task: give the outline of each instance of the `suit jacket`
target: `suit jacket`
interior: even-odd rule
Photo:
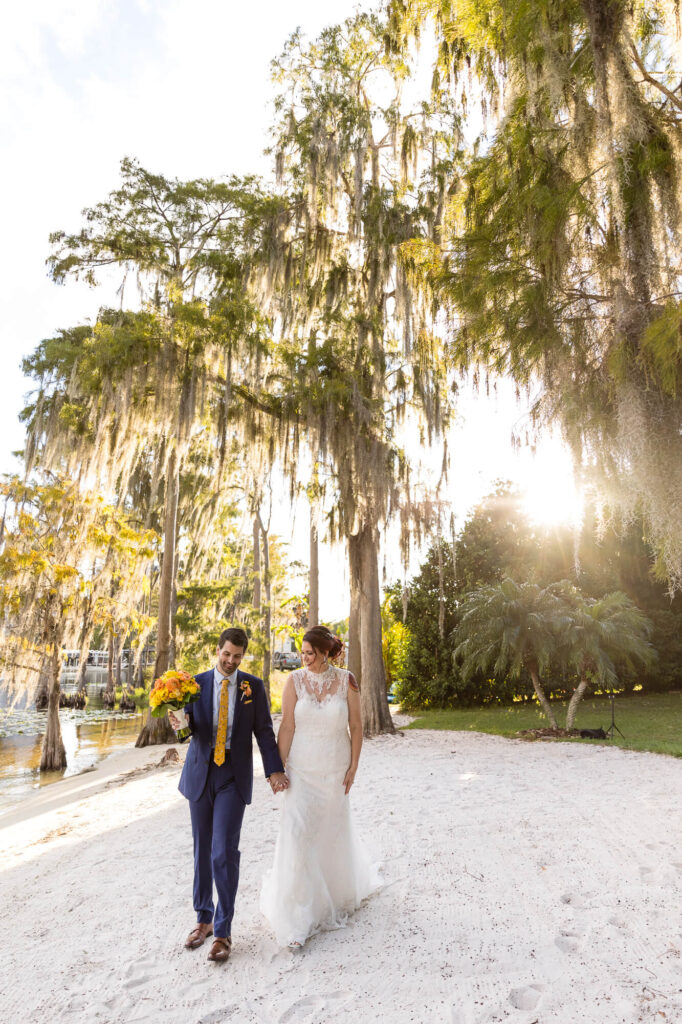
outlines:
[[[252,736],[255,735],[260,751],[266,776],[284,770],[278,751],[263,680],[238,669],[237,676],[237,691],[230,745],[230,759],[237,790],[246,805],[252,801],[253,769]],[[199,799],[206,783],[213,744],[213,669],[195,676],[201,690],[198,700],[186,706],[192,734],[179,785],[180,792],[188,799],[194,801]],[[251,687],[251,696],[247,697],[239,687],[247,680]]]

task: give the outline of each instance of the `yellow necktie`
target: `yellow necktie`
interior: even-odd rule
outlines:
[[[223,678],[220,699],[218,724],[214,754],[214,762],[219,766],[223,764],[225,759],[225,747],[227,735],[229,699],[228,692],[229,683],[227,678]]]

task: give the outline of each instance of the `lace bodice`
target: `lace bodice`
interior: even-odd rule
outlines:
[[[348,671],[330,666],[324,673],[313,673],[304,667],[292,673],[297,699],[294,711],[295,730],[287,763],[294,764],[299,770],[320,772],[339,771],[344,774],[350,762],[350,738],[348,728]]]
[[[348,693],[348,677],[349,673],[345,670],[330,666],[323,673],[314,673],[305,668],[298,669],[292,673],[297,699],[312,699],[319,703],[326,701],[329,697],[337,696],[345,701]]]

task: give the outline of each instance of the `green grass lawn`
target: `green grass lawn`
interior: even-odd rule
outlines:
[[[615,704],[615,721],[623,736],[616,732],[614,740],[566,739],[562,742],[572,742],[616,745],[626,749],[648,751],[682,757],[682,692],[651,694],[635,693],[626,697],[617,697]],[[436,729],[481,732],[513,737],[519,730],[545,727],[547,723],[536,704],[515,704],[511,706],[490,706],[468,709],[421,711],[413,712],[419,717],[406,728]],[[582,702],[579,708],[575,726],[579,728],[608,728],[611,720],[610,704],[606,697],[597,697]],[[556,717],[560,726],[564,725],[566,704],[556,702]]]

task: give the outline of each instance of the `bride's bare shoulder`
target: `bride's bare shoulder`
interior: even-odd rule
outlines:
[[[349,688],[357,692],[359,691],[359,686],[355,677],[350,670],[345,670],[347,675],[348,683]]]

